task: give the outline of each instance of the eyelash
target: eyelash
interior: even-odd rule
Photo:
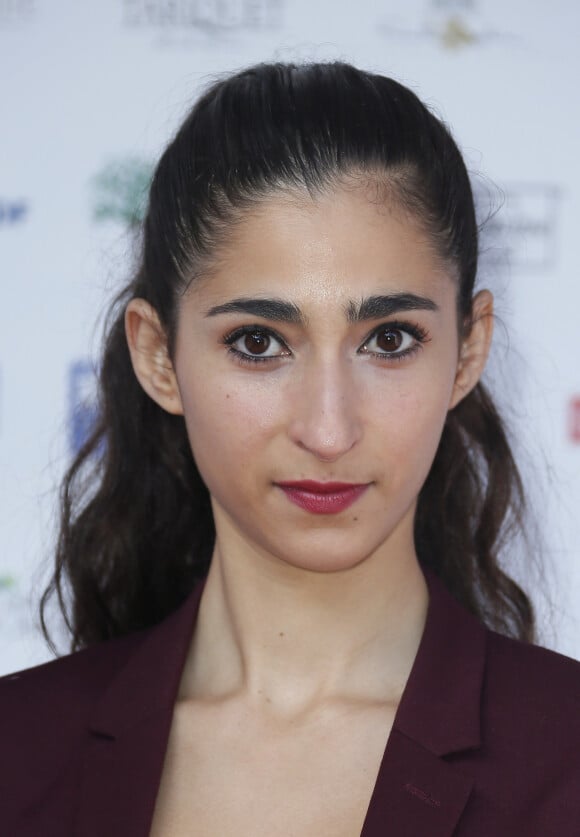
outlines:
[[[409,347],[401,352],[392,353],[368,351],[365,353],[382,361],[394,362],[392,361],[403,361],[421,349],[424,343],[428,342],[430,338],[426,329],[414,322],[394,321],[382,324],[373,330],[363,342],[364,347],[371,339],[376,336],[382,331],[399,331],[409,335],[416,341]]]
[[[242,337],[249,334],[254,334],[258,333],[262,336],[272,337],[279,342],[282,346],[286,346],[285,341],[273,330],[260,325],[249,325],[237,329],[223,338],[223,342],[228,348],[228,353],[234,356],[236,360],[242,363],[263,363],[279,359],[281,356],[254,356],[241,352],[235,348],[233,344]]]
[[[361,345],[363,347],[383,330],[401,331],[415,339],[414,344],[402,352],[396,354],[368,351],[363,353],[383,361],[401,361],[411,356],[421,349],[423,344],[429,341],[428,331],[417,323],[397,321],[382,324],[373,330],[365,339]],[[258,324],[243,326],[224,336],[222,343],[227,346],[229,354],[233,355],[236,360],[243,364],[247,363],[251,364],[271,362],[287,355],[264,356],[246,354],[233,346],[240,338],[246,335],[259,333],[261,336],[272,337],[282,345],[287,348],[285,341],[272,329]]]

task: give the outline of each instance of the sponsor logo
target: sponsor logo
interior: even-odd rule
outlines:
[[[570,400],[569,409],[569,437],[570,441],[576,444],[580,444],[580,395],[576,395]]]
[[[4,591],[9,590],[15,587],[16,583],[15,578],[11,575],[3,574],[5,575],[0,575],[0,591]]]
[[[123,0],[123,24],[128,28],[149,30],[170,38],[178,34],[198,32],[207,36],[219,36],[225,33],[247,30],[265,30],[280,27],[282,19],[284,0]]]
[[[0,579],[0,638],[7,646],[12,642],[21,640],[24,634],[29,633],[30,625],[29,608],[27,599],[15,577],[9,574],[1,574]]]
[[[152,176],[153,166],[149,161],[134,157],[123,157],[108,161],[93,178],[91,184],[93,199],[93,217],[96,222],[115,221],[131,227],[137,227],[143,219],[146,208],[148,190]]]
[[[0,198],[0,228],[8,227],[17,225],[25,221],[29,210],[29,205],[24,199],[12,199]]]
[[[481,234],[481,259],[484,267],[506,267],[511,271],[531,274],[548,272],[556,266],[558,257],[559,208],[561,199],[561,189],[557,184],[514,183],[501,186],[502,198],[499,206],[482,187],[475,186],[475,199],[480,219],[483,223]]]
[[[74,361],[70,366],[68,372],[68,404],[67,419],[69,451],[75,456],[88,439],[97,422],[96,375],[93,365],[87,360]]]
[[[379,33],[390,38],[436,41],[445,50],[456,50],[506,38],[513,39],[513,34],[500,31],[491,25],[482,11],[480,0],[409,0],[408,2],[394,5],[387,18],[379,22],[376,28]]]
[[[36,0],[0,0],[0,28],[5,28],[29,22],[35,12]]]

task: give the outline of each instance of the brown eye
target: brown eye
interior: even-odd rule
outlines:
[[[266,329],[256,326],[251,326],[239,329],[224,338],[224,342],[237,357],[248,361],[273,361],[277,359],[290,356],[291,352],[282,340],[274,334]]]
[[[403,343],[403,334],[400,330],[392,329],[385,329],[377,333],[376,340],[376,344],[379,349],[386,352],[395,352],[399,350]]]
[[[398,325],[390,324],[378,328],[369,338],[361,348],[362,352],[388,359],[400,359],[407,356],[424,342],[426,334],[412,326],[403,327]]]
[[[250,354],[262,354],[268,350],[271,341],[269,335],[259,332],[246,333],[243,341],[244,349]]]

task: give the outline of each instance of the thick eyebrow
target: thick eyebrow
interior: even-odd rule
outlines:
[[[438,306],[433,300],[410,293],[395,293],[386,295],[375,295],[365,298],[358,302],[350,301],[346,308],[347,320],[352,323],[386,317],[402,311],[421,310],[438,311]]]
[[[298,306],[290,302],[275,298],[267,299],[241,297],[213,307],[206,312],[205,316],[209,317],[227,313],[245,313],[271,320],[296,324],[304,324],[305,319]]]
[[[419,310],[438,310],[436,303],[431,299],[408,293],[396,293],[385,295],[373,295],[356,302],[351,300],[345,307],[347,321],[353,323],[386,317],[402,311]],[[208,317],[231,313],[243,313],[275,321],[301,325],[306,324],[306,319],[298,306],[293,303],[278,298],[256,298],[240,297],[212,307],[204,315]]]

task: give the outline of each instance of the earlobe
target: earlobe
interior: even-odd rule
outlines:
[[[135,374],[145,392],[160,406],[169,413],[179,415],[183,413],[181,399],[173,365],[169,356],[166,335],[155,309],[145,299],[135,298],[128,303],[125,313],[125,331],[132,363]]]
[[[471,328],[462,341],[449,410],[454,407],[474,388],[481,378],[489,353],[493,332],[493,296],[489,290],[482,290],[473,299],[473,312]]]

